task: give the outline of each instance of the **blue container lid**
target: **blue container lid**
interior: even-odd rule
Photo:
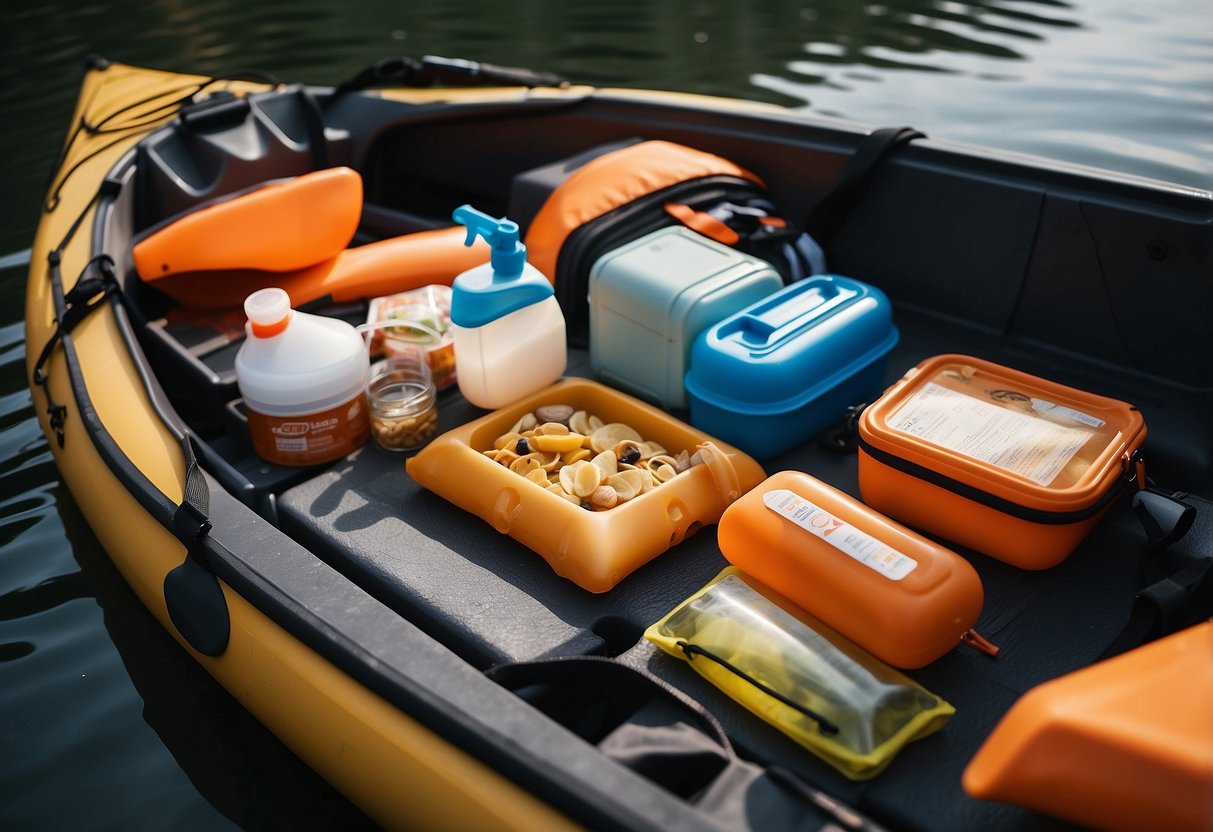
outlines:
[[[890,304],[883,291],[859,281],[838,275],[816,275],[790,285],[705,330],[694,342],[685,385],[691,396],[731,411],[758,414],[782,413],[801,407],[887,354],[898,341]]]
[[[553,286],[544,275],[527,263],[525,246],[519,241],[519,226],[507,218],[494,218],[465,204],[454,210],[452,219],[467,226],[465,245],[470,247],[479,234],[491,247],[491,262],[470,269],[457,276],[453,282],[450,317],[453,324],[467,329],[483,326],[522,308],[542,301],[554,295]]]

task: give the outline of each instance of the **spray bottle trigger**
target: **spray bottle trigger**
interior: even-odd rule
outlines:
[[[471,246],[477,235],[482,236],[491,248],[491,262],[495,279],[507,279],[516,277],[521,273],[526,262],[526,247],[519,240],[519,228],[518,224],[506,218],[496,219],[466,204],[455,209],[451,218],[467,227],[465,245]]]

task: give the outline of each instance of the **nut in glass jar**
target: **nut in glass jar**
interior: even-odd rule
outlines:
[[[437,426],[436,390],[429,367],[423,354],[418,351],[395,355],[373,366],[367,388],[367,396],[370,409],[371,435],[378,446],[390,451],[409,451],[423,446],[434,436]]]

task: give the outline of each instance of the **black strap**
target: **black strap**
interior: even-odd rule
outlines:
[[[208,560],[206,543],[211,527],[209,519],[209,487],[199,466],[188,433],[171,424],[160,408],[155,410],[180,442],[187,470],[183,498],[172,516],[171,529],[187,550],[185,561],[166,575],[164,589],[167,608],[173,623],[192,647],[207,655],[220,655],[226,648],[230,633],[230,618],[222,590]],[[95,255],[85,266],[72,289],[64,293],[61,266],[63,252],[79,230],[92,207],[104,197],[113,198],[121,186],[116,180],[106,179],[72,223],[59,245],[48,253],[48,276],[56,311],[55,329],[42,348],[33,370],[33,382],[44,389],[51,426],[61,449],[65,442],[64,425],[68,407],[55,401],[51,394],[46,366],[56,347],[68,344],[72,332],[91,312],[107,302],[121,303],[122,297],[113,259],[107,254]],[[140,376],[151,400],[157,398],[148,377],[141,371]],[[87,393],[77,390],[78,405],[88,408]],[[69,349],[69,374],[72,366]]]
[[[821,244],[828,247],[861,200],[875,171],[892,151],[916,138],[925,138],[925,134],[913,128],[907,126],[876,129],[861,141],[847,163],[839,179],[830,191],[811,209],[804,229]]]
[[[568,87],[570,82],[556,75],[523,68],[507,67],[459,59],[451,59],[425,55],[421,60],[400,56],[381,60],[365,68],[346,81],[335,86],[331,101],[346,93],[364,90],[372,87],[389,85],[409,87],[450,86],[491,86]]]
[[[1099,658],[1108,658],[1193,625],[1213,615],[1213,503],[1179,492],[1169,495],[1149,491],[1153,498],[1148,502],[1134,498],[1135,512],[1146,528],[1148,539],[1142,562],[1142,588],[1135,597],[1128,620]],[[1185,509],[1178,532],[1168,536],[1163,545],[1157,539],[1158,502],[1170,501]],[[1153,506],[1152,510],[1142,509],[1143,504]]]
[[[838,726],[809,708],[766,685],[717,654],[704,648],[685,641],[680,641],[676,644],[686,655],[689,662],[696,656],[701,656],[719,665],[781,703],[815,721],[821,734],[834,735],[839,732]]]
[[[209,488],[187,436],[182,442],[186,465],[186,478],[183,497],[172,518],[173,531],[186,548],[186,558],[166,575],[163,588],[168,613],[177,630],[195,650],[209,656],[217,656],[225,651],[230,635],[230,617],[222,590],[207,553],[206,540],[212,527],[209,517]]]
[[[112,293],[119,290],[114,268],[114,261],[107,255],[98,255],[88,262],[72,290],[64,296],[66,310],[57,317],[55,329],[44,345],[35,363],[32,376],[34,383],[42,388],[46,400],[50,426],[55,432],[58,445],[62,448],[65,443],[64,427],[67,411],[66,406],[55,401],[50,390],[46,366],[56,347],[61,343],[64,336],[69,333]],[[58,272],[61,261],[61,250],[57,249],[48,254],[48,262],[52,272]]]

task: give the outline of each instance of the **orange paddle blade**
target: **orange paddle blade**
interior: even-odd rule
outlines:
[[[158,282],[167,277],[185,272],[243,269],[286,272],[305,268],[337,256],[349,243],[357,229],[362,207],[362,182],[358,173],[347,167],[336,167],[266,184],[239,195],[195,210],[153,232],[133,247],[134,266],[139,277],[146,282]]]

